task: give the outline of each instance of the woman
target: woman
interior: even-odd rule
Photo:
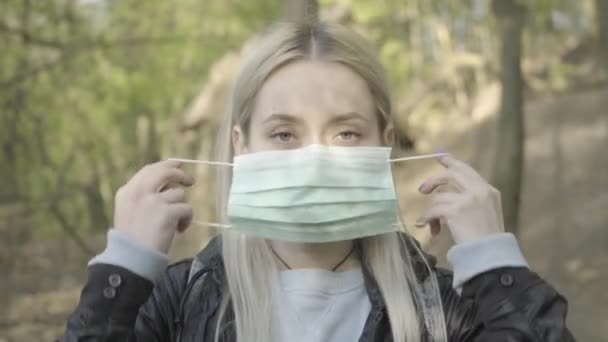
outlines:
[[[503,232],[499,194],[470,167],[447,155],[438,159],[446,171],[423,182],[418,191],[433,196],[433,204],[417,222],[420,227],[430,225],[435,234],[442,225],[449,229],[456,244],[447,254],[455,273],[435,268],[434,259],[420,251],[417,244],[401,231],[390,169],[390,146],[394,140],[391,104],[382,68],[363,39],[345,28],[328,24],[301,25],[281,24],[270,30],[241,70],[232,95],[229,114],[219,137],[218,167],[218,215],[223,232],[192,260],[182,261],[167,268],[167,252],[176,231],[183,231],[191,222],[192,208],[186,202],[183,188],[193,185],[195,180],[180,169],[177,161],[164,161],[146,166],[117,192],[114,227],[109,233],[108,248],[89,263],[89,277],[76,310],[70,317],[63,341],[98,340],[125,341],[569,341],[574,340],[565,326],[566,300],[528,268],[513,236]]]

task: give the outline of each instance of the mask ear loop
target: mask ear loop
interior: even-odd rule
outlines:
[[[450,155],[447,153],[435,153],[433,154],[419,155],[417,156],[405,157],[390,159],[388,161],[389,163],[405,161],[418,160],[432,158],[440,157]]]
[[[439,157],[446,156],[449,154],[447,153],[432,153],[434,154],[429,154],[413,156],[409,157],[402,157],[398,158],[388,159],[388,163],[391,163],[407,161],[419,160]],[[405,224],[401,222],[397,222],[392,225],[395,229],[395,231],[405,231],[406,226]]]
[[[168,160],[181,162],[186,163],[212,165],[234,167],[234,163],[224,162],[219,162],[199,160],[179,158],[168,158]],[[422,155],[417,156],[396,158],[386,160],[390,163],[396,162],[416,160],[432,158],[444,156],[449,155],[446,153],[436,153],[432,154]],[[201,226],[214,228],[229,229],[233,225],[217,223],[193,220],[192,223]],[[403,223],[396,223],[393,226],[397,232],[406,227]]]
[[[166,160],[181,162],[186,163],[199,164],[210,165],[223,166],[234,167],[234,163],[225,162],[221,162],[209,161],[189,159],[179,158],[169,158]],[[201,226],[215,228],[227,229],[232,227],[231,225],[227,224],[216,223],[208,222],[193,220],[192,223]]]
[[[226,229],[232,228],[232,225],[226,224],[216,223],[193,220],[192,223],[193,223],[200,226],[215,228]]]
[[[166,160],[175,161],[186,163],[203,164],[208,165],[212,165],[225,166],[234,167],[234,163],[224,162],[207,161],[201,160],[188,159],[178,158],[169,158]]]
[[[200,164],[213,165],[234,167],[234,163],[224,162],[209,161],[189,159],[179,158],[169,158],[166,160],[188,163]],[[436,153],[432,154],[420,155],[416,156],[406,157],[388,159],[388,163],[416,160],[432,158],[446,156],[449,154],[447,153]]]

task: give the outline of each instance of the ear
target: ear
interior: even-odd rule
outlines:
[[[231,138],[233,149],[236,155],[238,155],[247,153],[246,149],[245,138],[244,132],[242,130],[240,126],[236,125],[232,128],[231,137]]]
[[[395,135],[394,126],[392,123],[388,123],[383,133],[383,139],[384,143],[388,146],[394,146],[395,142]]]

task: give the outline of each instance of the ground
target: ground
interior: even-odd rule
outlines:
[[[568,324],[578,341],[608,341],[608,271],[608,132],[608,89],[597,89],[577,93],[557,94],[530,101],[526,106],[526,154],[519,239],[523,250],[531,266],[569,299]],[[12,268],[12,272],[1,270],[0,303],[0,342],[17,341],[51,341],[62,332],[66,316],[76,305],[81,287],[85,279],[85,266],[88,258],[69,241],[36,241],[18,247],[13,255],[18,261]],[[495,117],[488,112],[473,113],[469,120],[444,118],[438,128],[422,140],[421,149],[442,148],[469,162],[485,176],[489,175],[494,160],[501,157],[494,155]],[[425,177],[441,170],[431,160],[401,165],[397,174],[399,191],[406,224],[411,226],[428,201],[415,190]],[[416,231],[415,235],[445,264],[443,257],[450,243],[448,234],[444,232],[431,240],[425,231]],[[104,237],[100,235],[91,239],[97,251],[103,249]],[[178,248],[177,256],[192,254],[192,248]],[[179,241],[192,240],[194,233]]]

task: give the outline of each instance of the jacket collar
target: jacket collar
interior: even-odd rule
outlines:
[[[225,285],[225,272],[221,250],[221,237],[216,235],[207,245],[195,258],[195,262],[199,265],[199,268],[209,268],[213,270],[212,274],[215,281],[219,284]],[[426,264],[433,268],[436,264],[436,258],[431,255],[424,252],[418,254],[417,249],[421,249],[419,242],[409,235],[401,232],[403,239],[399,239],[406,243],[401,247],[407,250],[402,250],[402,254],[408,253],[413,268],[418,280],[422,282],[429,274]],[[363,255],[361,263],[365,281],[366,288],[372,307],[380,309],[385,306],[380,290],[374,278],[370,268],[366,261]]]

